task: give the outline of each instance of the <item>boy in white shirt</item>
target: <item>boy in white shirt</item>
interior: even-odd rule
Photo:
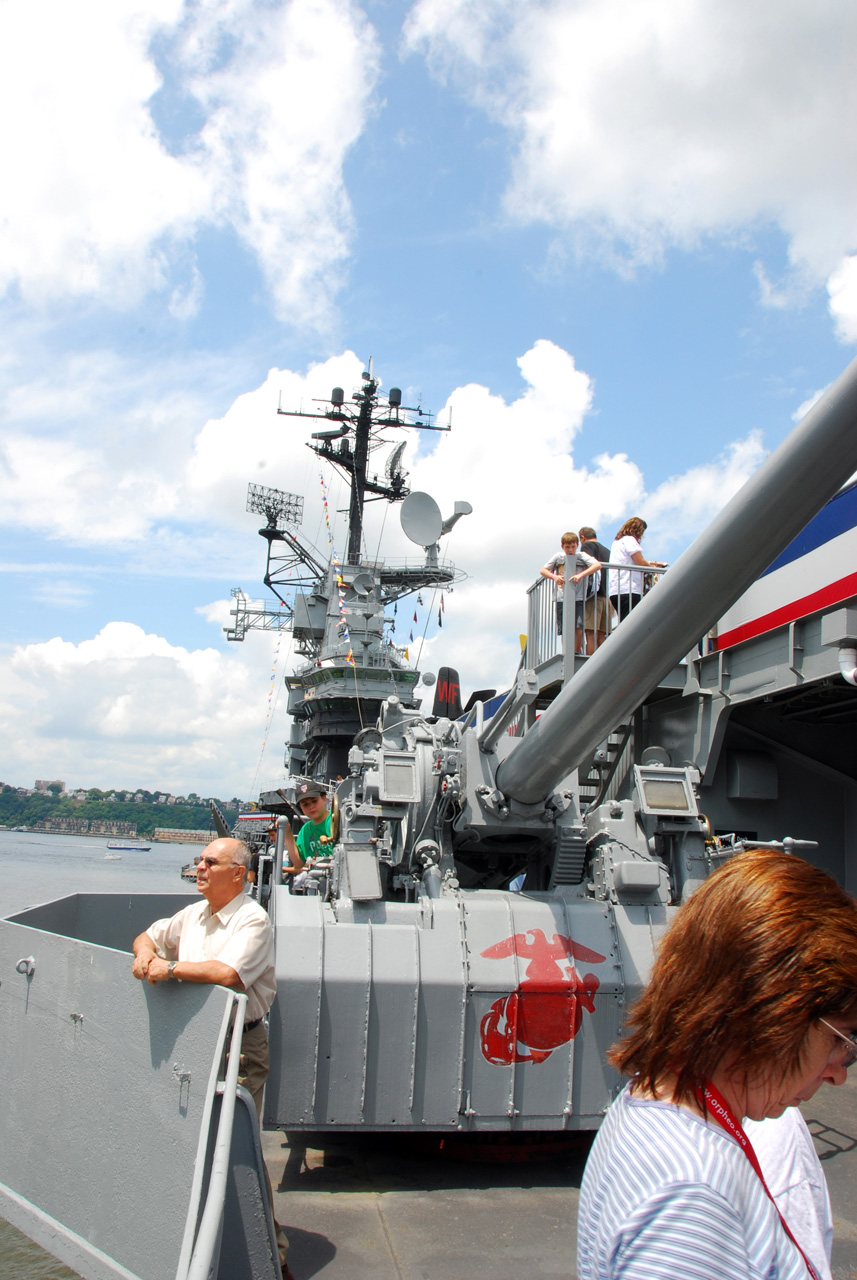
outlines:
[[[561,538],[561,552],[550,559],[540,570],[541,576],[553,580],[556,605],[557,634],[562,636],[563,598],[563,586],[567,580],[575,585],[575,653],[581,653],[583,649],[584,629],[584,610],[585,588],[581,585],[584,579],[600,571],[601,562],[588,554],[580,551],[578,535],[573,532],[565,532]],[[566,578],[565,573],[567,562],[571,557],[576,557],[577,572]]]

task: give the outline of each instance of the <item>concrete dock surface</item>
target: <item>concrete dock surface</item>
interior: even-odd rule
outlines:
[[[272,1130],[263,1135],[278,1215],[291,1242],[290,1264],[296,1280],[478,1280],[517,1280],[534,1277],[576,1278],[576,1221],[579,1186],[591,1138],[582,1134],[544,1155],[536,1143],[504,1153],[468,1137],[440,1139],[433,1135],[288,1135]],[[835,1224],[833,1280],[857,1280],[857,1067],[839,1088],[824,1086],[802,1109],[814,1138],[830,1188]]]

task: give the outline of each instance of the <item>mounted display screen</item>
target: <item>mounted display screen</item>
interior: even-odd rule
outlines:
[[[636,785],[642,812],[649,814],[667,816],[694,815],[698,812],[691,785],[685,770],[669,769],[663,767],[635,766]]]
[[[382,764],[382,774],[379,789],[379,798],[384,802],[398,802],[415,801],[417,797],[417,788],[415,756],[407,754],[385,753]]]

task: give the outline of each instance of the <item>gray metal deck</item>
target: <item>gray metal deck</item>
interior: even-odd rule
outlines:
[[[297,1280],[519,1280],[524,1276],[575,1278],[577,1196],[588,1140],[582,1135],[577,1146],[544,1160],[502,1164],[469,1158],[448,1139],[440,1151],[405,1134],[388,1137],[348,1133],[289,1145],[283,1132],[268,1129],[262,1139],[272,1177],[279,1220],[285,1225],[291,1242],[291,1265]],[[816,1140],[831,1191],[835,1219],[834,1280],[857,1279],[857,1075],[838,1089],[824,1087],[803,1110]],[[0,1256],[0,1280],[20,1280],[21,1275],[58,1278],[74,1275],[61,1265],[38,1267],[28,1249],[26,1259]]]
[[[423,1146],[411,1136],[344,1135],[317,1138],[319,1146],[288,1145],[284,1133],[267,1130],[262,1139],[274,1186],[277,1215],[291,1241],[290,1263],[296,1280],[479,1280],[521,1280],[525,1275],[573,1280],[576,1275],[576,1217],[579,1186],[589,1139],[549,1159],[505,1164],[469,1158],[456,1154],[456,1139],[446,1139],[443,1150],[431,1152],[428,1141]],[[825,1087],[802,1109],[816,1140],[830,1188],[835,1221],[834,1280],[854,1280],[857,1275],[857,1068],[840,1088]]]

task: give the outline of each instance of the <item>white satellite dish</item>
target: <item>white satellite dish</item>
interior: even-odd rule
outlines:
[[[412,492],[402,503],[400,519],[403,531],[410,540],[424,548],[435,544],[441,536],[443,521],[439,507],[431,496],[423,492]]]

